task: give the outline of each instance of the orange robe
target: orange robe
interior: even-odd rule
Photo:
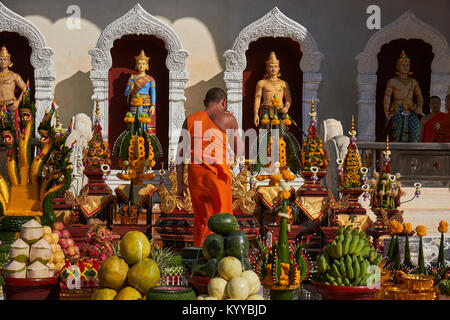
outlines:
[[[448,114],[441,112],[439,113],[427,121],[424,126],[424,137],[423,142],[433,142],[434,129],[433,128],[434,123],[438,122],[444,117]]]
[[[190,115],[187,119],[187,125],[191,140],[191,163],[188,170],[188,181],[192,202],[194,214],[194,246],[201,247],[206,236],[211,233],[207,225],[208,218],[217,213],[233,213],[232,208],[232,199],[231,184],[232,178],[227,159],[227,137],[225,132],[221,131],[209,117],[205,110]]]
[[[440,125],[440,129],[439,130],[434,132],[433,141],[434,142],[450,142],[450,113],[448,113],[439,121],[438,121]]]

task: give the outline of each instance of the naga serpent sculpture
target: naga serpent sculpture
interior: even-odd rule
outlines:
[[[0,174],[0,214],[1,232],[8,231],[8,222],[15,223],[17,233],[17,223],[21,224],[34,217],[44,225],[52,225],[56,220],[52,202],[55,197],[69,188],[72,178],[72,166],[69,159],[73,148],[65,146],[65,142],[71,131],[71,124],[65,133],[57,133],[51,122],[56,109],[54,105],[46,111],[43,119],[38,128],[38,132],[41,136],[39,143],[40,150],[33,160],[31,153],[31,140],[33,136],[36,110],[30,99],[30,90],[27,84],[19,106],[20,122],[20,136],[18,140],[14,137],[12,125],[6,115],[6,107],[2,108],[0,112],[0,132],[7,150],[6,165],[9,183]]]

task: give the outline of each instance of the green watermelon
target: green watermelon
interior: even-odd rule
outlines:
[[[203,243],[203,254],[206,259],[212,259],[216,258],[219,259],[223,257],[224,251],[224,240],[223,236],[219,234],[213,233],[214,234],[209,234],[205,239]]]
[[[194,292],[191,287],[175,286],[156,286],[151,288],[147,294],[147,300],[195,300],[196,296]]]
[[[225,256],[231,256],[235,257],[240,260],[246,257],[248,253],[249,247],[249,242],[247,236],[240,230],[234,230],[228,235],[223,238],[225,239],[224,246],[224,252]]]
[[[211,216],[208,220],[208,227],[211,231],[221,235],[227,235],[238,228],[238,223],[234,215],[227,213],[218,213]]]

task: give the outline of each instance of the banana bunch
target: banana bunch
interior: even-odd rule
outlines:
[[[328,285],[351,286],[362,286],[373,285],[379,283],[380,277],[378,265],[382,262],[382,256],[378,254],[369,241],[365,233],[356,228],[354,229],[350,226],[339,228],[335,239],[328,247],[324,253],[318,256],[317,261],[318,281],[322,282]]]

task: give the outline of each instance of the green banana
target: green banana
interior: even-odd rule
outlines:
[[[358,242],[354,251],[355,256],[356,255],[360,254],[361,250],[363,249],[365,245],[365,241],[363,239],[359,238]]]
[[[360,283],[361,286],[367,286],[367,281],[370,275],[371,274],[367,274],[367,272],[363,277]]]
[[[377,254],[375,250],[374,250],[370,252],[369,256],[369,260],[372,265],[377,257]]]
[[[352,240],[352,236],[350,233],[345,239],[342,245],[342,254],[345,255],[349,254],[349,247]]]
[[[331,284],[335,286],[338,286],[338,283],[336,281],[332,281]]]
[[[335,259],[336,259],[337,255],[336,254],[336,243],[334,240],[332,243],[328,245],[327,251],[329,255],[330,256]]]
[[[341,278],[337,278],[336,281],[339,286],[343,286],[343,282]]]
[[[365,275],[366,274],[368,270],[368,266],[366,264],[366,260],[363,260],[360,264],[360,275],[361,277]]]
[[[337,280],[329,273],[327,273],[326,276],[326,280],[330,282]]]
[[[331,272],[332,276],[336,279],[341,277],[341,275],[339,271],[338,267],[334,262],[331,268]]]
[[[350,282],[348,278],[344,278],[343,283],[345,286],[350,286],[351,285]]]
[[[354,279],[354,271],[352,265],[352,259],[348,254],[345,259],[346,273],[348,275],[346,275],[350,280]]]
[[[351,231],[352,227],[353,226],[349,225],[344,229],[343,234],[346,238]]]
[[[340,274],[343,276],[341,277],[346,277],[347,275],[345,265],[345,263],[341,257],[341,260],[339,260],[339,268]]]
[[[370,247],[367,246],[365,247],[360,251],[360,255],[365,258],[366,257],[370,254],[369,253]]]
[[[355,235],[357,236],[353,236],[349,246],[348,254],[354,254],[356,253],[356,249],[359,242],[359,236]]]
[[[340,241],[338,244],[337,242],[336,249],[336,258],[338,259],[342,257],[343,253],[342,243]]]
[[[352,282],[353,286],[358,286],[361,282],[363,278],[363,276],[361,276],[357,278]]]
[[[381,263],[382,259],[382,256],[378,255],[376,259],[375,260],[374,265],[378,265],[377,266]]]
[[[344,227],[340,227],[337,231],[337,235],[342,235],[344,230]]]
[[[323,254],[324,258],[328,265],[329,263],[330,265],[330,257],[327,251],[326,250]]]
[[[325,259],[323,255],[319,256],[317,263],[319,270],[321,273],[325,273],[329,268],[329,266]]]
[[[354,277],[355,279],[359,277],[360,275],[360,263],[359,263],[357,258],[355,257],[357,256],[353,256],[352,263],[353,261],[353,265]]]
[[[359,233],[359,228],[354,228],[351,233],[353,235],[351,236],[355,236],[359,235],[360,231]]]

